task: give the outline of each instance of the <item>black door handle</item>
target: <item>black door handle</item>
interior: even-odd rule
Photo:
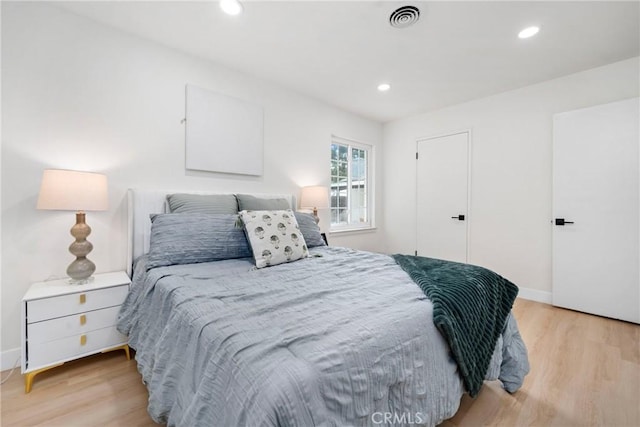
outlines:
[[[458,216],[454,216],[450,217],[453,219],[457,219],[461,221],[464,221],[465,219],[465,215],[456,215]]]
[[[563,218],[556,218],[555,221],[555,225],[559,226],[563,226],[566,224],[573,224],[575,223],[571,221],[567,221]]]

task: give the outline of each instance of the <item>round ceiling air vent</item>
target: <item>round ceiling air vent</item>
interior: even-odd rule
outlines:
[[[405,28],[412,25],[418,21],[420,14],[420,12],[418,8],[414,6],[403,6],[394,11],[390,16],[389,21],[391,26],[397,28]]]

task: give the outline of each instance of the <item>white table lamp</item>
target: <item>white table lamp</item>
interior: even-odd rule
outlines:
[[[318,212],[318,208],[329,208],[329,192],[327,187],[321,186],[308,186],[302,188],[301,195],[300,204],[302,208],[313,208],[313,214],[317,224],[319,221]]]
[[[91,232],[91,228],[85,223],[86,215],[84,211],[103,211],[108,209],[108,188],[106,175],[96,173],[64,170],[46,169],[43,173],[42,181],[37,204],[37,209],[52,210],[63,210],[76,211],[76,223],[71,229],[71,235],[76,239],[69,247],[69,251],[77,258],[67,267],[67,273],[73,283],[86,283],[96,269],[95,264],[85,257],[93,250],[93,245],[86,239]]]

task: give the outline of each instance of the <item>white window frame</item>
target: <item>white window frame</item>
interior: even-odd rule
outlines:
[[[368,221],[364,223],[342,223],[338,224],[330,223],[330,232],[334,233],[363,230],[369,230],[375,228],[374,217],[374,182],[375,148],[373,145],[363,143],[346,138],[332,135],[330,149],[333,144],[345,145],[349,147],[348,156],[348,171],[347,175],[348,179],[347,189],[349,193],[349,201],[351,196],[350,194],[352,183],[351,179],[352,157],[351,150],[354,148],[366,151],[367,161],[365,166],[366,172],[365,171],[366,207],[366,212]],[[351,208],[348,206],[348,216],[351,217]],[[332,210],[331,201],[330,202],[330,210]],[[330,186],[331,184],[331,174],[330,176]],[[330,220],[331,222],[331,211],[330,213]]]

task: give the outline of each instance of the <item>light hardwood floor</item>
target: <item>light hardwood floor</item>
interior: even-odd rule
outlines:
[[[640,426],[640,326],[561,309],[525,300],[517,300],[514,309],[522,335],[528,347],[532,369],[521,390],[511,395],[502,390],[498,382],[486,383],[477,399],[463,398],[459,412],[451,419],[444,422],[442,427],[492,425],[501,426]],[[147,394],[133,360],[127,363],[123,352],[113,352],[76,361],[37,376],[31,394],[24,394],[22,377],[17,372],[1,387],[1,426],[116,426],[156,426],[146,413]]]

